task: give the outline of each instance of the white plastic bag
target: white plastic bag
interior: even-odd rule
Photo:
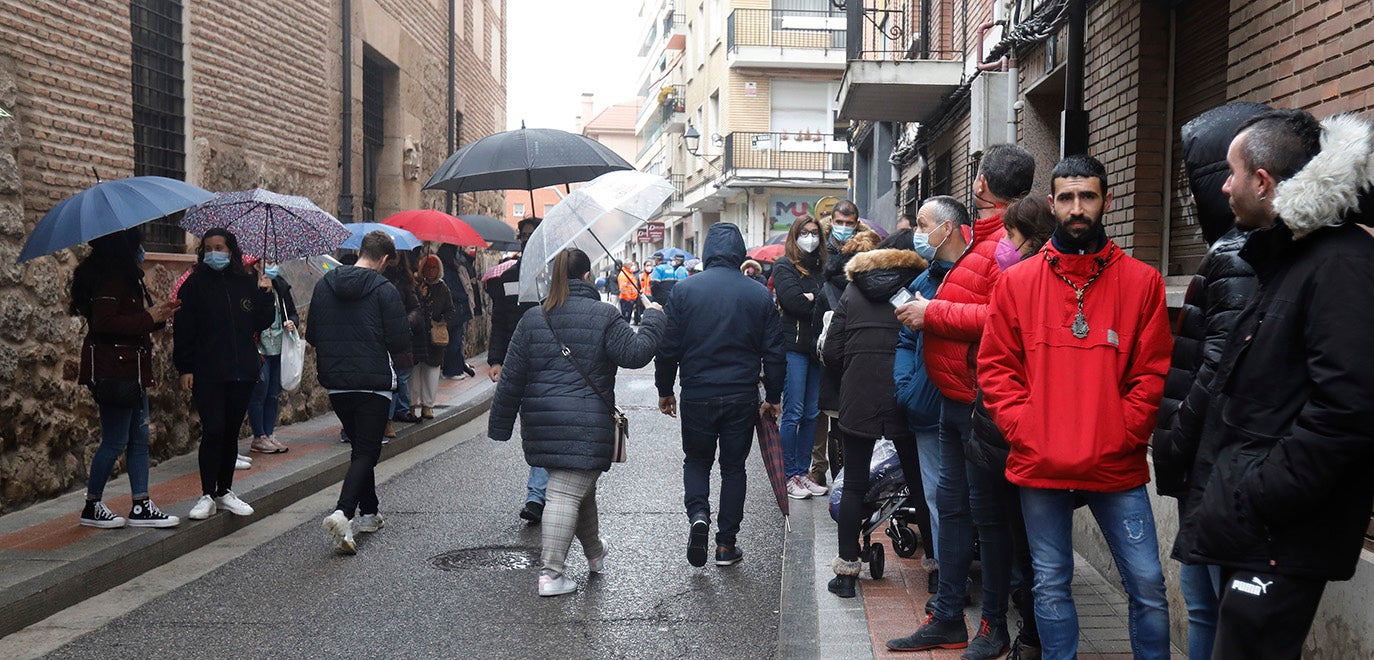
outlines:
[[[295,331],[283,333],[282,338],[281,363],[281,385],[284,390],[293,391],[299,387],[302,378],[303,366],[305,354],[305,343]]]

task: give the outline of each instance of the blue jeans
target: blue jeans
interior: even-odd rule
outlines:
[[[133,500],[148,498],[149,460],[148,398],[145,390],[140,406],[136,408],[125,408],[101,405],[99,409],[102,436],[101,443],[92,461],[88,482],[87,500],[98,500],[102,498],[104,488],[119,457],[127,449],[126,470],[129,476]]]
[[[1085,500],[1108,544],[1128,597],[1128,625],[1134,657],[1144,659],[1170,657],[1168,605],[1158,552],[1154,520],[1145,485],[1127,491],[1112,493],[1022,488],[1021,497],[1035,576],[1034,607],[1045,658],[1073,658],[1077,652],[1079,626],[1071,592],[1074,568],[1072,538],[1073,514],[1076,497]]]
[[[464,374],[465,358],[465,351],[464,347],[466,324],[449,325],[449,343],[445,349],[441,373],[442,377],[453,377]]]
[[[1188,652],[1190,660],[1206,660],[1212,657],[1217,628],[1219,600],[1218,592],[1221,574],[1220,567],[1213,565],[1198,565],[1182,564],[1180,568],[1180,584],[1187,608],[1189,625],[1188,630]]]
[[[527,481],[527,491],[526,502],[537,502],[544,505],[546,499],[546,494],[549,477],[548,471],[544,468],[531,466],[529,471],[529,475]]]
[[[716,398],[682,401],[679,406],[684,454],[683,471],[685,509],[689,519],[698,516],[709,517],[710,472],[719,445],[721,484],[720,502],[717,523],[716,544],[733,547],[743,518],[746,487],[745,466],[752,444],[759,406],[756,394],[742,397]]]
[[[1010,585],[1012,549],[1008,524],[998,498],[1002,497],[994,475],[969,463],[964,456],[964,441],[972,434],[972,405],[943,398],[939,436],[939,481],[937,504],[941,527],[937,542],[939,585],[933,613],[940,620],[961,620],[970,580],[975,524],[978,532],[983,586],[982,617],[994,626],[1005,624]]]
[[[409,385],[412,369],[408,368],[405,369],[396,369],[397,381],[398,389],[394,392],[393,399],[393,406],[391,412],[391,417],[409,412],[411,407],[409,391]]]
[[[808,474],[817,425],[819,388],[820,384],[820,366],[815,359],[797,351],[788,351],[786,355],[786,373],[782,401],[782,415],[779,423],[784,466],[788,478]]]
[[[931,533],[933,539],[939,539],[940,517],[937,502],[940,469],[939,450],[939,435],[938,430],[914,430],[922,480],[923,495],[929,510]],[[936,541],[934,558],[938,563],[939,553],[939,545]]]
[[[279,410],[279,397],[281,390],[281,355],[270,355],[264,357],[258,380],[250,398],[248,416],[254,437],[271,436],[274,432]]]

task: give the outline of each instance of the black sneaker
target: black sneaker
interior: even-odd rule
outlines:
[[[720,566],[728,566],[736,564],[742,561],[744,554],[738,546],[728,546],[718,545],[715,554],[715,565]]]
[[[180,522],[179,517],[165,514],[149,499],[134,501],[128,520],[128,526],[135,527],[168,528],[177,526]]]
[[[706,547],[709,530],[709,521],[704,517],[698,516],[693,519],[691,523],[687,553],[687,559],[692,566],[700,567],[705,565],[707,557]]]
[[[1009,633],[1004,623],[996,626],[992,625],[984,618],[980,623],[979,632],[969,643],[965,652],[960,658],[964,660],[990,660],[1001,657],[1009,649],[1010,643]]]
[[[124,518],[116,515],[101,501],[88,501],[84,505],[80,518],[80,525],[105,529],[120,528],[125,526],[128,521]]]
[[[527,501],[524,505],[519,513],[520,518],[527,521],[532,525],[538,525],[542,520],[542,513],[544,509],[544,503],[536,501]]]
[[[887,641],[886,646],[893,651],[919,651],[939,648],[950,649],[964,648],[969,645],[967,631],[962,617],[954,620],[942,621],[931,615],[925,621],[915,632],[908,636]]]
[[[476,373],[475,369],[469,364],[464,363],[463,368],[463,372],[469,377],[475,377]]]

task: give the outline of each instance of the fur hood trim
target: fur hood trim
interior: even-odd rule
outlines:
[[[842,245],[840,251],[843,254],[852,254],[864,252],[875,249],[883,240],[881,236],[867,228],[864,224],[860,224],[860,228],[856,231],[855,235]]]
[[[928,264],[917,252],[907,250],[886,248],[859,253],[846,264],[846,275],[852,280],[856,273],[878,270],[886,270],[909,269],[924,270]]]
[[[1360,206],[1359,197],[1374,185],[1374,127],[1366,120],[1354,114],[1340,114],[1322,120],[1321,151],[1294,176],[1278,185],[1273,204],[1275,211],[1292,232],[1295,241],[1320,228],[1341,224],[1346,213]]]
[[[752,267],[757,271],[761,273],[762,272],[762,268],[761,264],[757,261],[753,259],[746,259],[740,267],[742,273],[744,269]]]

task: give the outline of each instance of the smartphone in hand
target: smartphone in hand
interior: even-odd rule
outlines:
[[[908,289],[903,289],[889,298],[889,302],[895,307],[899,307],[902,305],[915,299],[915,297]]]

